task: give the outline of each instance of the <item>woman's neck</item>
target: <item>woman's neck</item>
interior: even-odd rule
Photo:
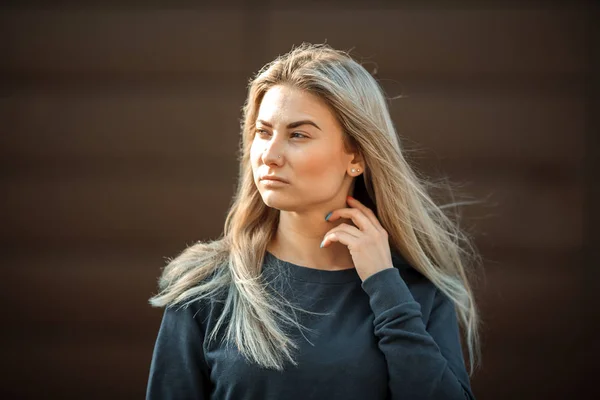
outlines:
[[[343,219],[333,222],[326,222],[325,217],[326,213],[316,212],[309,214],[303,214],[281,211],[278,227],[275,235],[268,245],[267,250],[279,259],[310,268],[329,270],[334,270],[354,268],[352,258],[346,245],[336,242],[330,243],[327,247],[319,248],[326,233],[336,226],[344,222],[352,225],[351,221]]]

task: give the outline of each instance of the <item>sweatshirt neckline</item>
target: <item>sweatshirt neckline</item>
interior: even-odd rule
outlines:
[[[268,269],[269,268],[281,269],[276,272],[283,272],[285,275],[297,280],[316,283],[342,283],[361,282],[361,279],[355,268],[352,268],[340,270],[325,270],[307,267],[292,263],[278,258],[267,250],[265,256],[265,263]]]

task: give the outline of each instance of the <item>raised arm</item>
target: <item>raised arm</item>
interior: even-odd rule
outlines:
[[[437,289],[430,317],[426,328],[422,318],[421,307],[412,295],[397,268],[390,268],[372,275],[363,282],[362,287],[370,298],[370,304],[375,317],[374,322],[374,333],[379,338],[378,345],[386,358],[389,375],[389,388],[392,400],[415,399],[474,400],[464,362],[460,342],[457,318],[452,302]]]
[[[199,326],[192,307],[178,309],[169,307],[165,309],[153,352],[146,394],[146,400],[169,400],[173,399],[182,400],[188,399],[205,400],[210,399],[210,389],[209,370],[204,358],[203,347],[203,333]]]

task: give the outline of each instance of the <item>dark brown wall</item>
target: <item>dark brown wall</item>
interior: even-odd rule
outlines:
[[[263,64],[301,42],[327,42],[336,48],[349,49],[378,75],[389,96],[404,96],[392,102],[391,113],[407,148],[421,150],[409,156],[420,171],[436,178],[444,175],[461,184],[461,192],[485,203],[464,207],[464,225],[472,231],[483,256],[485,275],[476,289],[483,317],[483,366],[471,380],[476,395],[482,399],[580,398],[590,383],[592,367],[586,363],[599,353],[591,323],[598,297],[596,278],[598,236],[590,223],[597,220],[598,190],[590,171],[597,163],[597,61],[596,9],[588,2],[486,2],[486,8],[476,2],[298,2],[239,2],[225,4],[214,1],[200,7],[172,1],[168,10],[138,2],[57,2],[53,6],[29,1],[3,9],[0,19],[0,99],[2,287],[3,325],[1,336],[4,367],[0,394],[16,397],[142,398],[161,312],[147,305],[164,262],[195,241],[219,237],[236,181],[239,118],[248,78]]]

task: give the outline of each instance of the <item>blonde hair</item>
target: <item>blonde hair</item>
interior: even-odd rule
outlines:
[[[298,347],[284,332],[283,325],[292,324],[299,326],[292,312],[266,291],[260,276],[266,250],[279,223],[279,211],[265,205],[254,182],[250,159],[250,153],[258,110],[264,94],[273,86],[283,84],[307,91],[321,98],[330,106],[343,128],[345,149],[359,151],[365,163],[365,172],[354,183],[354,197],[371,208],[388,234],[392,250],[401,253],[410,265],[426,277],[453,302],[466,337],[471,375],[480,356],[479,333],[479,316],[469,278],[478,256],[467,235],[434,202],[427,189],[432,183],[417,176],[404,158],[382,89],[370,73],[346,52],[335,50],[326,45],[302,44],[263,67],[249,84],[249,91],[243,110],[240,168],[238,187],[225,222],[223,235],[218,240],[194,243],[166,265],[159,280],[159,293],[149,300],[152,305],[158,307],[189,303],[225,293],[224,309],[209,337],[212,341],[221,327],[226,327],[224,340],[236,345],[242,355],[264,367],[282,370],[286,361],[295,364],[292,350]]]

